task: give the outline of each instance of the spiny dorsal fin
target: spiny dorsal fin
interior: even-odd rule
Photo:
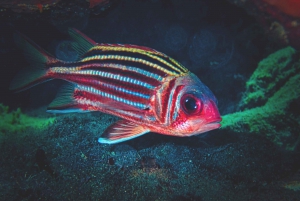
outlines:
[[[97,44],[97,43],[88,37],[87,36],[76,29],[72,28],[69,29],[69,34],[71,37],[76,43],[72,43],[72,48],[79,54],[79,58],[87,52],[93,47]]]

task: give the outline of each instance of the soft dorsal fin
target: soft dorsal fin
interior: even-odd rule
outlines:
[[[69,29],[69,33],[70,37],[77,43],[73,43],[72,46],[72,48],[78,53],[79,57],[80,57],[90,50],[93,46],[94,47],[97,43],[88,37],[87,36],[76,29],[72,28]]]
[[[120,120],[118,121],[107,128],[98,140],[99,143],[113,144],[129,140],[140,136],[149,132],[150,132],[150,130],[142,125],[138,125],[130,121],[126,120]]]

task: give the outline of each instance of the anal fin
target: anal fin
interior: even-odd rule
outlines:
[[[54,113],[64,113],[83,112],[89,112],[89,111],[81,109],[77,102],[75,101],[73,96],[75,88],[75,84],[71,83],[67,83],[61,88],[56,97],[50,104],[47,109],[47,112]]]
[[[107,128],[102,135],[98,140],[99,143],[113,144],[129,140],[140,136],[149,132],[150,132],[150,130],[141,125],[138,125],[130,121],[126,120],[120,120],[118,121]]]

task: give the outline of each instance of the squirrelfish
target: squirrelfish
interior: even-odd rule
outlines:
[[[127,44],[98,44],[77,30],[70,28],[69,33],[74,42],[73,49],[79,53],[79,58],[74,62],[62,61],[53,57],[26,37],[20,34],[15,35],[16,41],[25,51],[25,55],[32,67],[18,74],[12,83],[10,89],[16,92],[27,89],[37,84],[53,79],[62,79],[69,83],[62,89],[55,100],[49,106],[47,111],[56,113],[98,111],[117,116],[122,119],[107,128],[98,141],[110,144],[117,143],[137,137],[149,132],[182,137],[195,135],[219,128],[221,119],[217,106],[217,101],[211,90],[200,81],[198,77],[174,59],[156,50],[146,47]]]

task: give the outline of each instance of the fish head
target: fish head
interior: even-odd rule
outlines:
[[[209,131],[220,127],[220,121],[222,120],[217,107],[217,100],[214,95],[208,87],[202,83],[198,77],[192,73],[188,73],[188,75],[183,77],[177,78],[176,82],[176,89],[175,89],[178,93],[174,102],[175,109],[172,115],[172,127],[175,129],[179,136],[190,136],[195,135]]]

